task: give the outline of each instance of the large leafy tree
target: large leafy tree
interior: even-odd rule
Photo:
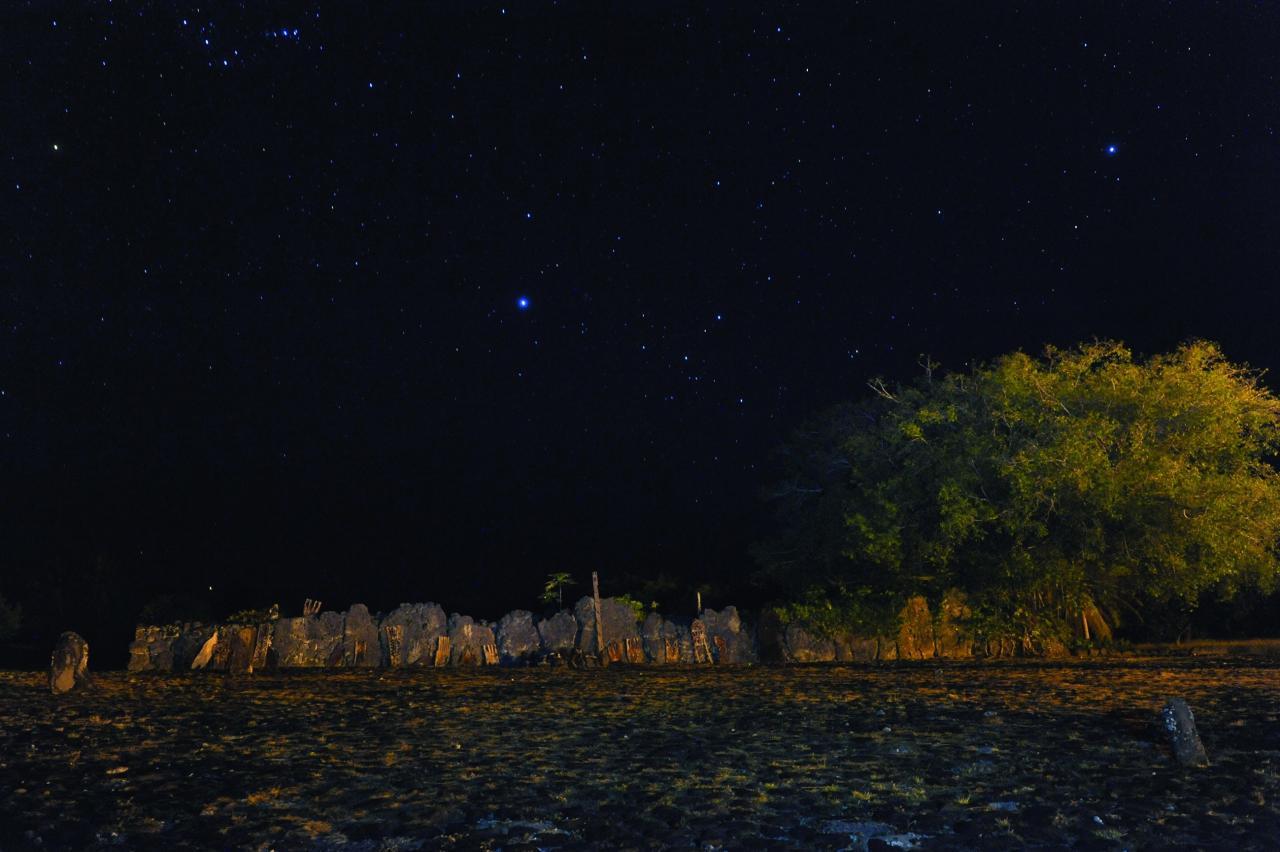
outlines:
[[[1211,590],[1229,598],[1242,588],[1272,588],[1280,571],[1280,479],[1270,461],[1280,441],[1280,402],[1263,386],[1257,373],[1227,361],[1215,344],[1194,341],[1169,354],[1138,360],[1120,343],[1098,342],[1068,350],[1048,349],[1040,359],[1017,352],[965,373],[938,377],[932,364],[914,384],[892,388],[877,380],[869,399],[834,410],[802,431],[786,450],[788,472],[776,493],[784,521],[782,535],[758,550],[769,574],[785,580],[790,591],[866,622],[873,602],[886,611],[912,593],[938,598],[946,588],[963,588],[995,629],[1023,637],[1064,623],[1097,606],[1116,616],[1154,601],[1194,601]]]

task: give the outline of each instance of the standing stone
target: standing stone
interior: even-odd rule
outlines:
[[[237,629],[235,625],[224,625],[217,627],[217,641],[207,668],[216,671],[227,671],[230,667],[233,650],[233,646]]]
[[[209,663],[212,658],[213,654],[218,642],[218,632],[215,628],[195,656],[190,667],[193,670],[200,670],[205,668]]]
[[[642,664],[646,662],[646,656],[642,641],[634,637],[630,637],[626,639],[626,657],[628,662],[634,664]]]
[[[176,624],[162,626],[138,626],[135,630],[135,640],[129,645],[130,656],[128,671],[172,671],[174,667],[174,646],[180,636],[180,628]]]
[[[707,641],[705,624],[699,619],[694,619],[690,626],[693,655],[693,661],[697,663],[712,663],[711,653]]]
[[[605,658],[611,663],[616,663],[624,661],[624,648],[623,643],[615,639],[610,641],[606,644],[605,651]]]
[[[574,648],[577,639],[578,629],[578,623],[573,614],[566,611],[560,611],[550,618],[540,621],[537,627],[542,653],[547,655],[555,653],[566,654]]]
[[[972,657],[974,641],[969,624],[973,612],[963,592],[951,588],[944,595],[939,608],[939,617],[935,632],[936,653],[939,657],[956,659]]]
[[[490,643],[486,643],[481,645],[481,665],[490,666],[498,665],[499,661],[499,652],[496,644]]]
[[[435,653],[433,659],[433,665],[436,667],[448,666],[451,657],[450,638],[446,635],[437,637]]]
[[[666,663],[662,628],[664,619],[656,612],[649,612],[641,626],[641,635],[643,650],[648,661],[655,663]]]
[[[227,666],[227,670],[233,673],[249,673],[253,671],[253,656],[257,638],[257,627],[249,625],[230,625],[231,629]]]
[[[75,632],[68,631],[61,634],[51,656],[50,681],[51,691],[55,694],[65,693],[79,686],[85,686],[91,683],[88,671],[89,648],[87,642]]]
[[[1163,725],[1178,763],[1185,767],[1203,767],[1209,764],[1206,752],[1199,736],[1192,712],[1185,700],[1181,698],[1172,698],[1165,704],[1161,715]]]
[[[318,615],[278,619],[273,626],[272,644],[279,667],[286,668],[322,667],[329,665],[337,650],[338,659],[334,664],[340,661],[344,629],[344,619],[341,613],[326,611]]]
[[[934,657],[934,637],[932,619],[927,602],[923,596],[916,595],[908,600],[899,614],[900,628],[897,636],[898,658],[903,660],[930,659]]]
[[[640,629],[635,612],[629,605],[614,598],[605,598],[600,601],[600,615],[603,626],[603,632],[606,642],[616,641],[624,645],[627,638],[640,638]],[[597,642],[595,622],[595,604],[592,597],[584,595],[575,606],[574,613],[578,626],[576,647],[587,655],[597,655]]]
[[[532,612],[517,610],[504,615],[499,621],[495,633],[501,664],[510,665],[530,662],[537,657],[541,647],[541,642],[538,631],[534,625]]]
[[[403,603],[381,620],[382,627],[401,626],[402,665],[408,666],[432,664],[438,637],[447,634],[447,616],[443,609],[435,603],[415,604]]]
[[[400,667],[404,665],[403,650],[403,625],[397,624],[387,624],[383,623],[380,630],[383,643],[384,657],[390,667]]]
[[[172,647],[173,671],[186,671],[192,669],[192,664],[211,636],[216,635],[216,629],[213,625],[207,626],[198,623],[189,623],[181,625],[178,636],[174,641]]]
[[[701,616],[716,662],[723,664],[730,663],[752,663],[758,660],[753,636],[745,630],[737,610],[735,606],[728,606],[719,612],[710,609],[704,610]]]
[[[341,665],[347,667],[378,667],[381,663],[381,645],[377,628],[366,606],[360,602],[351,606],[346,615],[343,631]]]
[[[272,644],[273,624],[268,622],[257,625],[250,659],[249,672],[266,670]]]
[[[449,662],[453,665],[479,665],[484,661],[484,645],[497,645],[492,628],[485,624],[475,622],[470,616],[455,614],[450,615],[448,624],[449,632],[450,655]]]
[[[830,639],[816,635],[794,621],[786,627],[783,640],[784,659],[789,662],[828,662],[835,660],[835,643]]]

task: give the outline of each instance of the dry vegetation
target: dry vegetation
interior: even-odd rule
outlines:
[[[104,674],[96,692],[53,698],[37,673],[0,673],[0,847],[171,849],[193,848],[358,849],[508,848],[865,848],[871,836],[925,848],[1275,848],[1280,835],[1280,659],[1168,658],[1056,663],[940,664],[729,669],[443,670],[176,676]],[[1194,708],[1213,766],[1185,771],[1174,766],[1154,722],[1168,695],[1184,695]]]

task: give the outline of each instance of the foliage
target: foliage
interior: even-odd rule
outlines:
[[[5,641],[15,636],[22,624],[22,607],[16,603],[11,603],[0,595],[0,641]]]
[[[280,616],[279,604],[274,604],[270,607],[265,609],[244,609],[231,614],[227,617],[226,622],[232,624],[259,624],[278,620]]]
[[[916,592],[937,602],[949,587],[961,588],[975,603],[975,617],[992,634],[1028,640],[1062,633],[1061,624],[1092,602],[1114,617],[1155,602],[1195,601],[1206,592],[1229,598],[1242,588],[1272,589],[1278,577],[1277,542],[1280,538],[1280,478],[1270,462],[1280,443],[1280,402],[1261,384],[1259,374],[1226,361],[1216,345],[1198,341],[1140,362],[1120,343],[1098,342],[1066,350],[1048,348],[1040,359],[1016,352],[962,374],[935,377],[932,363],[915,384],[892,388],[876,380],[872,398],[836,409],[803,429],[784,451],[788,472],[775,492],[785,532],[756,551],[769,577],[798,589],[797,603],[815,595],[839,603],[851,589],[870,589],[885,606]],[[847,613],[856,626],[884,616],[865,606]]]
[[[629,594],[622,594],[613,597],[615,601],[627,605],[633,612],[637,622],[643,621],[648,611],[652,610],[656,611],[658,607],[657,602],[651,602],[648,606],[642,601],[635,598]]]
[[[558,607],[563,607],[563,591],[565,587],[577,584],[567,572],[549,574],[540,598],[543,603],[556,603]]]

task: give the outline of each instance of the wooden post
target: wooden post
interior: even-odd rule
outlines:
[[[1082,609],[1081,617],[1082,619],[1083,633],[1083,637],[1086,642],[1090,640],[1090,633],[1087,615],[1086,611]]]
[[[696,594],[696,606],[695,617],[700,617],[702,610],[702,606],[701,593],[699,590]]]
[[[598,654],[602,659],[604,655],[605,643],[603,634],[602,613],[601,600],[599,591],[598,574],[593,571],[592,574],[593,594],[594,616],[596,631],[596,644]]]

